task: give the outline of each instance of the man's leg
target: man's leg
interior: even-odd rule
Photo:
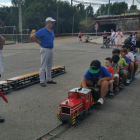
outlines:
[[[45,71],[47,67],[48,55],[46,54],[46,50],[48,49],[44,48],[41,48],[41,64],[39,73],[40,79],[40,83],[44,83],[45,81]]]
[[[49,56],[47,64],[47,68],[46,79],[47,81],[51,81],[52,80],[51,71],[52,66],[53,62],[53,49],[48,49],[48,51],[47,55]]]
[[[100,94],[100,98],[104,99],[107,93],[109,83],[107,82],[109,81],[105,81],[101,82],[101,87]]]
[[[56,82],[52,81],[52,77],[51,72],[53,61],[53,49],[49,49],[48,53],[49,59],[48,57],[47,68],[46,79],[48,84],[58,84]]]

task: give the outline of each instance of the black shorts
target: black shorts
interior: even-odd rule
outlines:
[[[79,38],[81,38],[80,36]]]
[[[87,39],[86,42],[89,42]]]

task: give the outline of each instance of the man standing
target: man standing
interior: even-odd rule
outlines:
[[[103,46],[100,48],[104,48],[105,43],[107,39],[107,35],[108,36],[106,31],[105,30],[102,36],[103,36]]]
[[[53,60],[53,51],[54,43],[53,45],[54,39],[54,32],[52,28],[54,24],[54,22],[57,20],[52,19],[54,18],[49,17],[44,21],[46,22],[46,26],[43,28],[39,30],[30,36],[30,39],[34,41],[41,46],[41,52],[40,50],[41,56],[41,62],[40,73],[39,71],[40,75],[40,84],[42,87],[46,87],[45,78],[45,72],[47,68],[47,70],[46,77],[48,85],[49,84],[56,84],[56,82],[52,81],[51,71]],[[37,41],[37,36],[40,39],[38,40]]]
[[[3,46],[5,42],[5,38],[1,36],[0,37],[0,76],[1,78],[1,74],[4,72],[3,63],[2,56],[2,52]],[[3,123],[5,120],[0,117],[0,123]]]
[[[115,46],[115,33],[113,29],[111,29],[111,47],[114,46]]]

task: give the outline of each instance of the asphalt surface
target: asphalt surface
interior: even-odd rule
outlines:
[[[0,97],[0,116],[6,119],[5,123],[0,124],[0,140],[34,140],[48,131],[60,124],[61,123],[57,121],[56,116],[59,104],[67,98],[68,91],[73,88],[79,87],[80,81],[83,75],[89,67],[91,60],[97,59],[104,63],[104,58],[111,56],[112,49],[100,49],[100,45],[88,43],[78,43],[78,38],[71,38],[67,39],[55,40],[54,57],[54,61],[53,66],[60,65],[65,65],[67,73],[59,76],[53,79],[59,83],[56,85],[47,85],[47,87],[42,87],[38,84],[36,84],[20,90],[11,92],[5,96],[9,99],[9,104],[6,104]],[[57,140],[125,140],[140,140],[140,81],[140,73],[134,81],[123,89],[123,90],[116,94],[114,98],[106,98],[104,105],[91,111],[89,115],[82,119],[76,127],[72,127],[60,136]],[[6,45],[3,51],[3,55],[5,71],[2,76],[1,80],[5,80],[16,76],[29,73],[38,70],[40,65],[40,49],[38,45],[34,43],[26,43],[22,44]],[[140,60],[140,53],[136,53],[139,60]]]

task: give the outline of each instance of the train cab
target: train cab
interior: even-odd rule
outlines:
[[[71,120],[73,116],[78,116],[83,114],[84,112],[85,114],[85,110],[88,110],[92,104],[92,100],[91,97],[92,99],[91,91],[90,89],[82,88],[75,88],[71,90],[70,90],[68,94],[68,99],[60,104],[59,106],[58,117],[57,117],[60,121],[65,120],[71,123],[72,120]]]

